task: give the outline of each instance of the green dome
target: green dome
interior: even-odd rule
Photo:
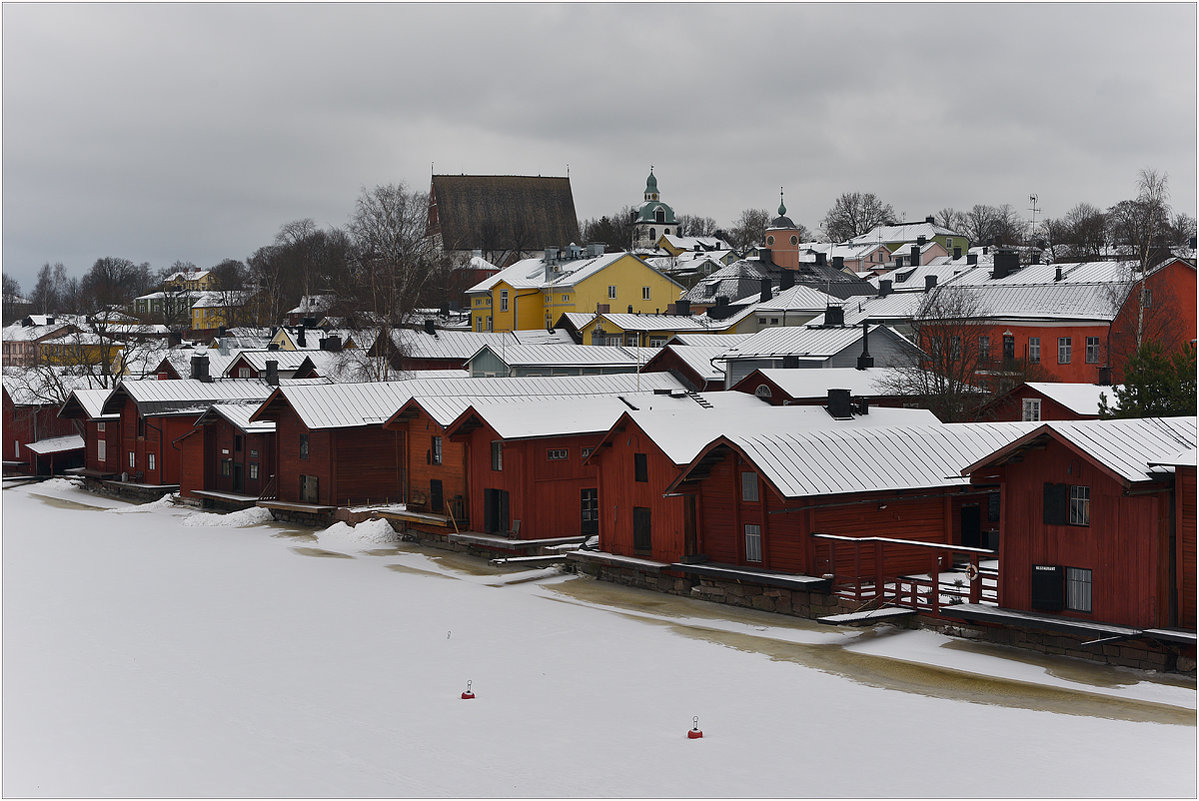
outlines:
[[[653,168],[651,167],[650,173],[646,180],[646,186],[645,193],[657,193],[658,191],[656,178],[653,173]]]

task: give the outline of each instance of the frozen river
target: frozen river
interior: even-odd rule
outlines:
[[[385,525],[299,530],[262,522],[257,510],[225,517],[159,504],[139,508],[87,495],[60,480],[3,491],[3,792],[5,796],[987,796],[1194,796],[1196,792],[1195,682],[956,641],[926,631],[850,630],[624,588],[555,572],[492,569],[481,561],[391,542]],[[703,739],[685,737],[697,715]],[[460,699],[469,680],[477,698]]]

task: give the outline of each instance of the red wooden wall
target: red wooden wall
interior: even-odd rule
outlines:
[[[1177,468],[1175,498],[1177,567],[1176,573],[1178,625],[1192,630],[1196,628],[1196,467]]]
[[[1157,494],[1125,496],[1123,485],[1062,443],[1054,441],[1032,458],[998,468],[1004,484],[1000,552],[999,602],[1002,607],[1032,612],[1031,579],[1033,565],[1058,565],[1092,570],[1092,613],[1061,611],[1064,616],[1142,627],[1168,625],[1169,581],[1168,515],[1172,514],[1167,489]],[[1090,486],[1090,526],[1044,524],[1044,483]]]
[[[989,406],[985,411],[984,417],[988,421],[1021,421],[1023,413],[1023,400],[1027,398],[1041,398],[1041,420],[1064,420],[1097,419],[1098,414],[1081,415],[1058,403],[1032,388],[1022,385]],[[1115,394],[1109,386],[1107,393],[1109,406],[1115,404]]]

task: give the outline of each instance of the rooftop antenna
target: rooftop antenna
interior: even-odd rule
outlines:
[[[1035,229],[1036,224],[1036,220],[1038,196],[1034,193],[1029,195],[1030,209],[1032,216],[1032,224]]]

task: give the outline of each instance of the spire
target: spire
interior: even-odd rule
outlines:
[[[786,215],[786,210],[785,206],[783,202],[783,189],[784,188],[780,187],[780,203],[778,211],[778,215],[781,217]]]
[[[653,167],[651,164],[650,173],[646,180],[645,195],[645,200],[649,201],[658,199],[658,193],[657,180],[653,173]]]

